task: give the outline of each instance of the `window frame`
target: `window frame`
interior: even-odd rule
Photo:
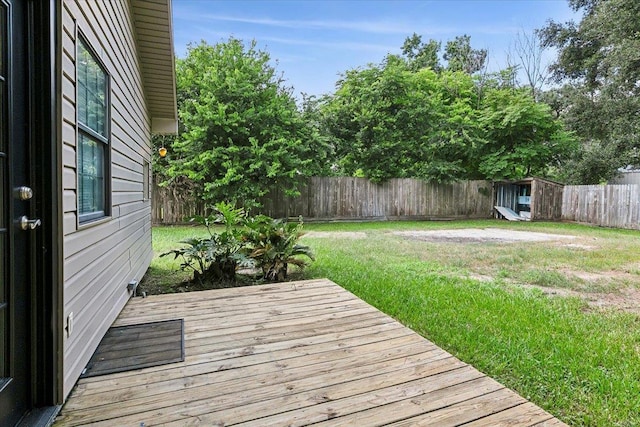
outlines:
[[[104,129],[105,135],[100,134],[81,121],[79,115],[79,93],[80,89],[79,80],[79,68],[77,63],[75,68],[76,76],[76,186],[77,218],[78,226],[86,225],[100,220],[109,219],[112,211],[111,182],[111,76],[102,60],[86,37],[79,30],[76,35],[76,58],[79,58],[80,48],[85,49],[104,74],[105,82],[104,88],[105,92],[104,113]],[[103,210],[85,213],[81,213],[81,201],[80,186],[81,176],[79,172],[81,163],[80,154],[80,146],[82,136],[102,146],[103,158]]]
[[[151,173],[151,163],[147,159],[143,159],[143,201],[147,201],[151,199],[151,184],[152,180]]]

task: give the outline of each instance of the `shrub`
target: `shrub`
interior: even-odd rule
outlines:
[[[181,265],[182,270],[192,269],[194,273],[193,281],[203,285],[207,283],[231,281],[235,281],[237,266],[253,266],[253,261],[245,255],[241,225],[246,217],[246,212],[241,208],[236,208],[228,203],[221,202],[214,206],[214,212],[207,217],[195,216],[190,220],[205,226],[211,236],[207,238],[194,238],[183,240],[188,246],[177,249],[161,254],[160,257],[172,255],[176,258],[181,257],[183,261]],[[225,229],[221,232],[216,232],[211,229],[215,225],[223,225]]]
[[[214,212],[208,216],[195,216],[190,220],[206,226],[210,237],[181,240],[188,245],[162,254],[161,257],[173,255],[174,259],[182,258],[180,269],[185,270],[192,270],[194,275],[192,280],[201,286],[214,283],[235,281],[238,267],[261,269],[261,278],[268,281],[286,281],[289,263],[302,268],[306,266],[306,262],[297,257],[303,255],[313,260],[314,256],[309,246],[297,243],[302,234],[302,217],[298,223],[290,223],[283,219],[276,219],[263,215],[249,217],[243,208],[235,208],[233,204],[222,202],[214,205]],[[225,230],[217,232],[212,227],[223,225]]]
[[[262,271],[262,278],[269,281],[284,281],[287,277],[289,263],[302,268],[306,266],[306,261],[296,257],[302,255],[314,260],[314,256],[309,246],[297,243],[302,234],[303,223],[301,216],[298,223],[291,223],[284,219],[275,219],[262,215],[246,220],[246,227],[245,238],[247,242],[248,256],[255,260],[256,264]]]

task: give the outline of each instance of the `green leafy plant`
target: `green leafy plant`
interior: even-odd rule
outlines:
[[[179,241],[188,245],[188,246],[166,252],[161,254],[160,257],[164,257],[170,255],[174,255],[174,260],[181,256],[182,262],[180,265],[181,270],[193,270],[197,274],[202,275],[206,270],[208,265],[207,258],[207,247],[206,243],[208,239],[200,238],[190,238]]]
[[[235,281],[237,267],[253,267],[253,260],[246,256],[243,249],[244,245],[242,237],[243,233],[239,226],[243,223],[246,217],[245,209],[234,207],[231,203],[222,202],[214,205],[214,212],[208,216],[195,216],[190,220],[205,226],[210,237],[185,239],[180,242],[189,245],[161,254],[161,257],[173,255],[174,259],[181,258],[182,262],[180,266],[182,270],[192,270],[194,275],[193,281],[201,285],[217,282]],[[224,230],[217,233],[213,227],[217,225],[224,225]]]
[[[163,253],[161,257],[173,255],[174,259],[181,259],[180,269],[193,271],[193,281],[201,286],[213,283],[236,281],[236,270],[240,267],[261,269],[263,280],[274,281],[284,281],[287,277],[289,263],[303,269],[307,262],[297,257],[305,256],[312,260],[314,256],[310,248],[297,242],[302,235],[302,218],[296,223],[290,223],[283,219],[276,219],[263,215],[249,217],[245,209],[236,207],[231,203],[221,202],[214,205],[213,212],[207,216],[195,216],[190,220],[206,227],[209,236],[191,238],[180,241],[186,246]],[[216,227],[224,227],[221,231],[217,231]]]
[[[247,242],[248,256],[255,260],[256,264],[262,271],[263,279],[270,281],[284,281],[287,277],[289,263],[303,269],[308,264],[302,259],[297,256],[305,256],[312,260],[316,259],[309,246],[297,243],[302,235],[302,218],[296,223],[291,223],[284,219],[275,219],[262,215],[247,220],[246,225],[245,238]]]

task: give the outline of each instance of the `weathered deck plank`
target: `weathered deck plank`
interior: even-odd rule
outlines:
[[[455,425],[472,422],[476,425],[563,425],[549,414],[362,301],[328,280],[309,281],[133,299],[115,322],[116,326],[184,317],[185,335],[185,362],[80,380],[58,418],[56,425],[149,426],[163,424],[174,426],[199,425],[306,425],[312,423],[323,425]]]

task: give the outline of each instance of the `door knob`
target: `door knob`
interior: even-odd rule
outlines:
[[[25,201],[31,199],[33,196],[33,190],[29,187],[25,186],[22,186],[14,188],[14,194],[17,199]]]
[[[36,228],[41,225],[41,220],[39,219],[30,219],[26,216],[23,216],[18,219],[17,224],[18,222],[18,227],[22,230],[32,230]]]

